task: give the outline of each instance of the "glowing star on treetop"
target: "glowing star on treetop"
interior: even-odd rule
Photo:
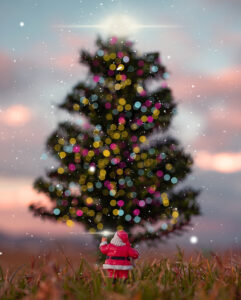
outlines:
[[[70,28],[77,29],[94,28],[101,29],[104,33],[121,37],[125,37],[136,32],[137,30],[142,29],[148,28],[157,29],[162,29],[179,28],[183,26],[171,24],[141,24],[137,22],[133,16],[130,16],[121,14],[117,14],[115,15],[110,16],[112,17],[105,18],[105,21],[99,24],[80,24],[60,25],[56,25],[53,27],[60,28]]]
[[[103,24],[103,30],[107,33],[114,35],[122,36],[126,36],[128,34],[134,33],[138,28],[139,25],[134,19],[124,15],[115,15],[117,16],[112,16],[106,20]]]

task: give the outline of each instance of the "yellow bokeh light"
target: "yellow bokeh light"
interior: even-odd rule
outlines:
[[[163,199],[168,197],[167,194],[168,193],[162,193],[161,196]]]
[[[153,116],[158,116],[160,113],[160,111],[156,109],[153,111]]]
[[[123,169],[118,169],[117,172],[118,175],[122,175],[123,173]]]
[[[66,223],[68,227],[73,227],[74,226],[74,222],[71,220],[67,220]]]
[[[125,125],[123,124],[119,124],[118,126],[118,130],[122,131],[123,129],[124,131]]]
[[[75,138],[71,138],[69,141],[71,145],[72,143],[72,145],[76,144],[76,139]]]
[[[109,157],[110,155],[110,151],[106,149],[106,150],[103,151],[103,154],[105,157]]]
[[[114,52],[110,54],[110,58],[113,59],[117,58],[116,57],[116,52],[115,54]]]
[[[137,87],[137,91],[138,93],[142,93],[144,89],[143,88],[142,86],[138,85]]]
[[[106,174],[106,170],[102,169],[100,169],[100,174],[101,176],[105,176]]]
[[[177,219],[175,218],[173,220],[172,218],[170,222],[172,223],[170,224],[176,224],[177,223]]]
[[[93,183],[92,182],[88,182],[87,185],[88,190],[89,189],[93,187]]]
[[[114,209],[113,211],[113,215],[117,216],[119,214],[119,210],[118,209]]]
[[[145,142],[146,140],[146,136],[140,136],[139,138],[140,142]]]
[[[85,97],[82,101],[83,104],[85,105],[89,103],[89,100],[86,98]]]
[[[95,211],[93,210],[89,210],[87,214],[89,216],[93,217],[95,215]]]
[[[140,152],[140,148],[137,146],[133,148],[133,150],[135,153],[139,153]]]
[[[111,113],[107,113],[109,114],[106,114],[106,119],[108,120],[112,120],[113,118]]]
[[[109,61],[110,58],[108,54],[105,54],[103,58],[104,58],[105,61]]]
[[[130,104],[126,104],[125,106],[125,110],[129,111],[130,109],[131,111],[131,105]]]
[[[93,157],[95,153],[94,152],[93,150],[89,150],[88,152],[88,156]]]
[[[63,138],[59,138],[61,139],[58,139],[58,143],[61,145],[64,145],[65,142]]]
[[[119,139],[120,137],[120,133],[116,132],[115,134],[114,132],[113,138],[115,139]]]
[[[122,105],[118,105],[117,108],[117,109],[119,112],[123,111],[123,106]]]
[[[143,160],[147,158],[147,153],[141,153],[141,157]]]
[[[98,223],[97,228],[99,229],[97,230],[102,230],[103,228],[103,224],[102,223]]]
[[[58,173],[61,174],[65,173],[64,172],[64,168],[60,167],[58,169]]]
[[[124,230],[124,227],[121,225],[119,225],[116,227],[117,231],[120,230]]]
[[[116,65],[115,64],[111,64],[109,67],[110,70],[115,70],[116,69]]]
[[[110,144],[112,140],[108,137],[108,138],[105,139],[105,143],[108,144]]]
[[[98,148],[100,146],[100,142],[99,141],[95,141],[93,144],[94,148]]]
[[[115,90],[120,90],[121,89],[121,85],[118,83],[116,84],[115,85]]]
[[[141,118],[141,119],[143,122],[147,122],[147,116],[145,115],[144,114]]]
[[[107,100],[110,101],[111,101],[113,97],[112,94],[107,94],[106,97]]]
[[[57,144],[54,146],[55,151],[58,151],[56,152],[60,151],[61,147],[61,145]]]
[[[120,106],[121,105],[125,105],[126,104],[126,100],[124,98],[120,98],[119,101]]]
[[[132,130],[136,130],[138,127],[139,126],[135,123],[133,123],[132,125],[131,123],[131,128]]]
[[[116,206],[116,202],[117,204],[116,199],[115,201],[114,199],[110,201],[110,205],[112,206]]]
[[[174,212],[172,214],[173,218],[177,218],[179,215],[180,214],[176,211],[172,211]]]
[[[165,207],[169,205],[169,201],[170,200],[166,199],[162,201],[163,205],[164,207],[165,205]]]
[[[60,152],[59,155],[61,159],[62,159],[66,157],[66,153],[64,152]]]
[[[73,109],[76,111],[78,111],[80,109],[80,105],[76,103],[73,105]]]
[[[89,197],[87,198],[86,199],[86,204],[91,205],[93,202],[93,198]]]

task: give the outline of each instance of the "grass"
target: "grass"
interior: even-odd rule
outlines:
[[[64,252],[60,261],[48,254],[44,256],[34,258],[27,264],[21,264],[12,270],[8,269],[3,270],[0,266],[0,300],[15,299],[21,299],[28,300],[33,299],[42,300],[49,299],[53,300],[64,299],[106,299],[111,299],[120,300],[124,299],[143,300],[157,299],[172,300],[187,299],[204,300],[202,299],[214,300],[241,299],[241,254],[231,254],[233,253],[218,254],[213,252],[207,253],[198,252],[187,259],[184,258],[184,252],[178,246],[178,251],[170,257],[151,258],[144,260],[137,261],[135,269],[130,272],[130,276],[127,283],[120,281],[113,285],[112,280],[107,278],[101,267],[96,264],[89,264],[85,258],[81,257],[77,265],[72,263],[70,258],[67,257]]]

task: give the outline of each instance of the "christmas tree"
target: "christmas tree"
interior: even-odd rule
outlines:
[[[168,77],[168,73],[162,64],[158,53],[147,53],[142,55],[133,49],[133,43],[123,38],[112,37],[104,41],[99,36],[96,42],[97,50],[93,55],[81,49],[80,62],[87,65],[89,69],[88,80],[77,83],[59,107],[74,115],[87,117],[90,126],[85,128],[77,122],[63,122],[59,124],[57,130],[47,139],[47,150],[58,160],[58,166],[54,169],[47,171],[46,178],[40,177],[35,180],[34,187],[38,192],[46,193],[53,205],[51,209],[32,203],[29,208],[36,214],[42,217],[51,218],[71,226],[78,222],[84,224],[86,229],[91,233],[124,229],[129,233],[131,242],[138,242],[142,240],[161,240],[164,236],[168,237],[173,232],[180,234],[184,227],[190,225],[191,216],[200,214],[200,209],[196,199],[200,191],[189,187],[176,191],[175,186],[184,180],[191,171],[193,160],[190,154],[186,154],[175,138],[165,135],[176,112],[177,105],[173,99],[172,94],[165,81]],[[162,83],[155,91],[148,89],[150,79],[157,79]]]

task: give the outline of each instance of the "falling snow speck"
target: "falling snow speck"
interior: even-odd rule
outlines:
[[[25,25],[23,21],[22,20],[19,24],[21,28],[22,27]]]

